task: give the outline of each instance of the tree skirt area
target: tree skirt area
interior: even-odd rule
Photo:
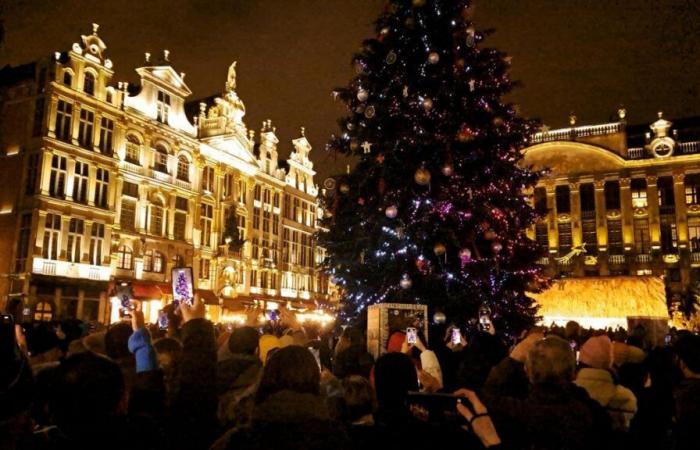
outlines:
[[[548,326],[554,324],[562,326],[572,319],[585,327],[598,329],[623,327],[628,328],[629,319],[634,320],[639,319],[668,320],[664,282],[660,277],[644,276],[622,276],[620,277],[590,277],[555,280],[549,289],[543,292],[531,295],[540,307],[538,315],[542,317],[541,323]]]

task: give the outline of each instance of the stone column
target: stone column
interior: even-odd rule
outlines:
[[[686,208],[684,179],[685,175],[681,170],[673,174],[675,211],[677,228],[678,245],[680,249],[687,248],[688,244],[687,208]]]
[[[48,136],[52,138],[56,138],[55,129],[56,124],[55,119],[57,111],[58,97],[52,96],[50,100],[47,122]]]
[[[594,180],[596,219],[596,233],[599,249],[598,264],[600,271],[600,275],[609,275],[608,262],[608,255],[607,248],[608,244],[607,233],[607,220],[606,215],[607,213],[605,199],[605,179]]]
[[[656,175],[647,175],[646,179],[647,181],[647,189],[649,225],[649,230],[652,249],[656,250],[660,249],[660,221],[658,188],[657,184],[658,178]]]
[[[50,191],[50,180],[52,157],[53,155],[48,151],[45,150],[43,153],[43,158],[41,166],[40,191],[43,196],[48,196]]]
[[[87,202],[89,206],[95,206],[94,198],[95,198],[96,181],[97,165],[90,165],[89,168],[88,189],[87,198]]]
[[[80,259],[80,263],[92,263],[89,258],[90,245],[91,243],[92,229],[94,225],[94,220],[84,220],[84,232],[83,237],[81,242]]]
[[[78,138],[80,123],[80,111],[81,107],[80,103],[76,102],[73,105],[71,123],[71,143],[76,146],[79,145]]]
[[[548,227],[549,249],[550,254],[556,254],[558,251],[558,236],[557,215],[555,191],[556,186],[552,180],[546,184],[546,200],[548,213],[547,216]],[[296,222],[296,217],[293,218]]]
[[[93,136],[93,141],[92,145],[95,152],[101,153],[100,146],[99,148],[100,143],[100,139],[101,123],[102,114],[99,110],[95,111],[93,129],[94,129]]]
[[[623,243],[626,254],[634,247],[634,232],[633,225],[634,215],[632,205],[631,180],[630,178],[625,177],[619,179],[620,189],[621,219]]]
[[[73,193],[75,172],[76,160],[75,156],[71,156],[67,158],[67,169],[65,186],[65,190],[66,200],[71,201],[73,200]]]

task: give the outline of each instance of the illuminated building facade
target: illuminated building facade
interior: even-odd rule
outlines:
[[[668,122],[661,113],[652,125],[630,126],[625,123],[625,111],[620,109],[618,122],[589,126],[577,126],[575,117],[571,116],[571,127],[557,130],[543,130],[532,137],[531,144],[524,152],[524,164],[550,170],[538,183],[533,193],[534,205],[546,215],[529,233],[541,244],[544,252],[540,261],[547,269],[548,275],[570,277],[622,275],[664,275],[671,292],[681,294],[691,281],[700,280],[700,133],[700,121],[691,118]]]
[[[309,157],[311,147],[302,130],[287,161],[278,162],[278,140],[270,121],[264,122],[258,143],[243,121],[245,106],[237,95],[235,62],[229,69],[224,93],[210,102],[190,102],[184,73],[174,71],[167,50],[156,60],[146,53],[144,66],[135,69],[141,82],[136,86],[114,81],[113,63],[105,56],[106,47],[95,24],[92,33],[84,36],[68,51],[27,65],[3,69],[0,73],[0,171],[3,187],[0,191],[0,248],[5,256],[0,262],[0,297],[13,308],[21,304],[27,317],[70,317],[107,322],[118,314],[111,298],[116,283],[131,282],[135,298],[142,299],[149,319],[171,298],[170,275],[172,267],[193,266],[196,290],[209,306],[212,319],[219,319],[223,310],[238,310],[245,305],[310,307],[331,301],[328,280],[315,266],[323,257],[323,250],[315,246],[313,237],[319,213],[313,165]],[[193,121],[186,114],[194,108]]]

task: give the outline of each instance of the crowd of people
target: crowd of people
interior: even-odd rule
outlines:
[[[312,326],[301,326],[289,316],[262,328],[216,326],[206,319],[202,302],[172,310],[167,331],[146,324],[138,307],[127,320],[97,331],[77,321],[16,326],[15,346],[1,355],[0,368],[0,449],[307,449],[439,448],[444,444],[460,448],[565,449],[651,448],[680,449],[698,448],[694,432],[700,429],[700,335],[680,331],[662,345],[650,346],[639,328],[632,333],[583,331],[575,322],[559,329],[533,328],[509,344],[495,332],[476,331],[456,342],[447,324],[431,326],[428,337],[419,332],[415,343],[409,343],[404,329],[393,330],[384,353],[375,360],[367,351],[363,330],[347,326],[337,338]]]

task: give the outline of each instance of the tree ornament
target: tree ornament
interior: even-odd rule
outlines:
[[[352,139],[350,143],[350,150],[354,152],[358,150],[359,146],[359,144],[357,140],[356,139]]]
[[[429,171],[423,166],[419,167],[414,174],[414,179],[416,183],[422,186],[428,185],[431,180],[431,175]]]
[[[421,7],[425,5],[426,1],[427,0],[413,0],[412,3],[414,7]]]
[[[417,269],[422,272],[423,272],[426,266],[426,261],[425,259],[421,254],[416,260],[415,264]]]
[[[409,93],[409,91],[408,86],[404,86],[402,92],[403,98],[408,97]]]
[[[435,243],[433,250],[436,256],[443,256],[446,252],[446,248],[444,244],[442,243],[437,243],[436,245]]]
[[[448,162],[444,164],[441,170],[444,176],[448,177],[452,176],[454,172],[454,168],[452,164]]]
[[[349,121],[346,125],[346,127],[349,131],[353,131],[355,128],[355,127],[354,123],[350,122]]]
[[[474,139],[475,133],[468,125],[464,124],[460,127],[457,138],[458,137],[459,142],[468,142]]]
[[[469,82],[470,93],[475,91],[476,81],[475,79],[471,79]]]
[[[434,313],[433,318],[433,323],[437,325],[445,324],[446,320],[446,316],[443,312],[439,311],[438,311]]]
[[[488,240],[493,240],[497,238],[497,235],[495,231],[488,229],[490,230],[485,231],[484,234],[484,238]]]
[[[387,55],[385,60],[387,64],[392,65],[397,61],[397,56],[395,52],[394,51],[390,51]]]
[[[368,98],[369,94],[367,90],[363,89],[359,89],[357,95],[357,99],[362,102],[365,102]]]
[[[370,119],[374,117],[376,113],[375,108],[375,107],[370,105],[370,106],[367,107],[364,114],[366,118]]]
[[[430,64],[434,64],[433,65],[438,63],[440,59],[440,57],[439,53],[435,52],[431,52],[429,55],[428,60]]]
[[[365,204],[365,199],[363,197],[359,197],[357,201],[358,204],[362,206]]]
[[[384,154],[381,153],[377,155],[376,160],[379,164],[383,164],[385,160],[385,158]]]
[[[474,47],[476,42],[475,35],[475,30],[473,27],[469,27],[467,30],[466,45],[470,48]]]
[[[459,255],[462,265],[463,266],[469,262],[471,261],[471,250],[465,247],[460,250]]]
[[[390,31],[390,29],[389,27],[385,27],[380,30],[380,35],[384,37],[388,35]]]
[[[503,126],[504,122],[503,118],[499,117],[495,117],[493,120],[493,125],[497,127]]]
[[[369,141],[364,141],[362,145],[364,155],[365,154],[369,154],[371,151],[371,146],[374,145],[368,142]]]
[[[502,251],[503,247],[501,243],[499,242],[495,242],[493,243],[492,243],[491,247],[494,254],[498,254]]]
[[[347,194],[350,190],[350,186],[346,183],[341,183],[339,187],[340,192],[343,194]]]
[[[393,219],[397,217],[398,213],[398,209],[395,205],[391,205],[386,208],[385,213],[386,217]]]
[[[430,111],[433,107],[433,100],[429,98],[424,98],[422,102],[422,104],[423,108],[427,111]]]
[[[410,289],[412,286],[412,281],[408,274],[404,274],[401,279],[400,282],[400,287],[405,290]]]

